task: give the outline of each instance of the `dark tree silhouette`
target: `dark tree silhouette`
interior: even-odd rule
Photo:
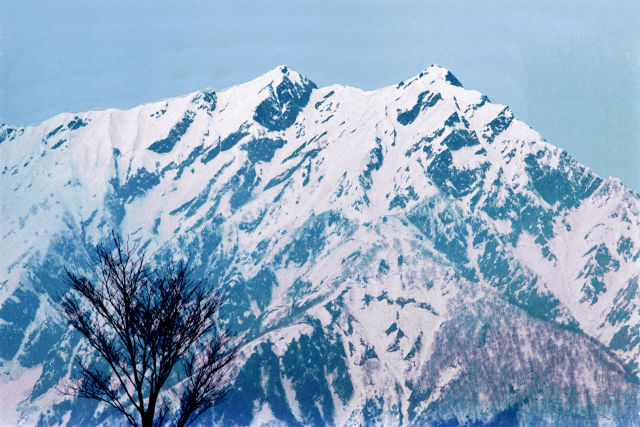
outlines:
[[[171,263],[160,268],[152,268],[146,260],[144,252],[112,233],[113,249],[98,244],[94,279],[66,269],[66,277],[70,290],[60,298],[60,309],[67,322],[84,336],[99,357],[87,362],[77,358],[81,379],[67,382],[61,389],[64,394],[102,401],[122,413],[131,425],[147,427],[171,424],[180,427],[188,425],[223,398],[230,383],[230,365],[237,354],[238,346],[233,335],[220,327],[217,315],[224,298],[220,293],[212,292],[206,280],[191,280],[186,263]]]

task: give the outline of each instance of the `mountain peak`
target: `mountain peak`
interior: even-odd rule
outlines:
[[[310,81],[309,79],[285,65],[279,65],[257,78],[256,80],[259,80],[267,84],[270,83],[277,85],[285,79],[285,78],[295,84],[302,84],[306,86]]]
[[[454,86],[461,87],[463,86],[458,79],[446,68],[440,66],[436,64],[432,64],[411,80],[418,80],[429,79],[432,81],[443,80]]]

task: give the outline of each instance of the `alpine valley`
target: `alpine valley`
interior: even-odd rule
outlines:
[[[198,420],[205,425],[640,425],[640,196],[613,178],[602,179],[517,119],[506,106],[495,104],[479,92],[465,89],[449,71],[436,65],[399,84],[372,91],[337,85],[322,88],[283,65],[251,81],[222,91],[205,90],[123,111],[114,109],[59,115],[31,127],[0,125],[0,425],[113,425],[121,422],[117,414],[97,402],[61,396],[55,386],[78,373],[73,359],[90,356],[86,343],[63,322],[54,302],[64,289],[64,266],[87,271],[96,244],[109,237],[112,228],[140,244],[158,262],[189,258],[193,271],[229,293],[221,314],[225,324],[245,337],[235,383],[227,400]]]

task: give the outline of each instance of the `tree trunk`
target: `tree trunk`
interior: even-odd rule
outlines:
[[[154,412],[150,406],[147,411],[143,414],[142,415],[141,413],[142,419],[141,427],[153,427],[154,416]]]
[[[155,409],[157,401],[157,396],[151,396],[149,399],[148,406],[146,412],[142,416],[142,427],[153,427],[154,416],[155,414]]]

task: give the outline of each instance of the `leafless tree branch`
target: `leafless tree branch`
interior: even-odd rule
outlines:
[[[217,316],[224,299],[222,294],[212,291],[206,280],[193,280],[185,263],[175,263],[156,268],[147,263],[144,251],[124,241],[114,232],[112,236],[113,250],[101,244],[96,247],[95,280],[66,269],[66,275],[69,291],[60,298],[59,308],[67,322],[82,335],[101,361],[106,363],[106,368],[96,362],[85,364],[79,357],[80,379],[66,384],[59,390],[64,394],[101,401],[111,406],[124,415],[131,425],[146,427],[170,423],[179,427],[187,426],[214,405],[222,400],[231,381],[229,368],[238,353],[238,343],[234,334],[221,329]],[[172,412],[169,400],[160,396],[170,380],[179,382],[174,391],[179,408]]]

